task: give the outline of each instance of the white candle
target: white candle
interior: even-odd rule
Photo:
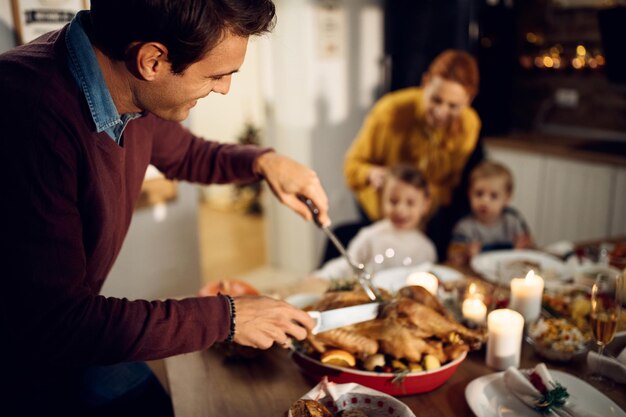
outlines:
[[[473,323],[478,324],[484,324],[487,310],[486,306],[482,300],[476,297],[471,297],[463,301],[462,306],[462,313],[464,318]]]
[[[508,309],[500,309],[490,312],[487,318],[488,334],[486,357],[486,365],[499,370],[503,370],[511,366],[518,367],[520,363],[520,359],[524,324],[524,319],[522,315],[515,311]]]
[[[532,270],[528,272],[525,278],[513,278],[510,283],[511,295],[509,307],[521,313],[527,323],[531,323],[539,318],[541,310],[542,298],[544,286],[544,281],[541,277],[537,275],[536,276]]]
[[[436,295],[438,287],[438,279],[432,274],[428,272],[422,271],[412,272],[407,278],[406,281],[406,285],[410,285],[421,286],[427,289],[431,294]]]

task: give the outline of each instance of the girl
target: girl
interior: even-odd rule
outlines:
[[[385,179],[381,194],[381,205],[382,219],[360,230],[348,246],[347,252],[356,263],[363,263],[371,273],[383,267],[417,264],[425,262],[436,262],[437,258],[434,244],[421,231],[426,215],[430,211],[431,200],[429,186],[421,172],[415,168],[407,165],[399,165],[392,168]],[[336,258],[329,261],[320,269],[314,272],[313,276],[326,279],[350,278],[353,272],[344,258]]]

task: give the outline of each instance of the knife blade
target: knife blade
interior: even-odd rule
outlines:
[[[381,302],[375,302],[366,304],[359,305],[323,311],[309,311],[308,314],[316,320],[316,324],[310,332],[314,335],[325,331],[374,319],[378,316],[379,309],[382,304]]]

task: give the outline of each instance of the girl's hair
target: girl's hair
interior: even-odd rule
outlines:
[[[433,78],[437,76],[449,81],[453,81],[459,83],[465,90],[472,100],[478,92],[479,84],[479,73],[477,63],[473,56],[466,52],[462,51],[449,49],[439,54],[432,62],[422,79],[422,85],[426,84]]]
[[[430,197],[430,192],[429,185],[427,181],[422,172],[413,166],[406,164],[400,164],[392,167],[389,174],[388,178],[394,178],[401,181],[406,183],[424,192],[427,197]]]
[[[492,161],[483,161],[472,170],[470,175],[469,182],[471,188],[475,182],[480,179],[497,178],[503,178],[505,181],[505,188],[508,193],[512,195],[514,184],[513,177],[511,172],[505,165]]]
[[[192,64],[200,60],[221,41],[227,32],[243,37],[261,34],[271,30],[275,22],[275,7],[271,0],[91,0],[91,10],[90,14],[93,31],[90,36],[93,43],[109,57],[116,60],[124,60],[128,58],[129,48],[133,43],[160,42],[168,48],[168,58],[172,66],[172,71],[177,74],[181,73]]]

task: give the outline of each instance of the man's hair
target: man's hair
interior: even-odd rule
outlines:
[[[467,52],[449,49],[442,52],[433,60],[423,78],[422,82],[425,84],[430,81],[433,77],[438,76],[446,80],[456,82],[462,86],[472,100],[478,92],[479,84],[479,73],[477,64],[475,58]]]
[[[405,164],[399,164],[391,167],[388,178],[394,178],[410,185],[424,192],[427,197],[430,196],[429,184],[421,171],[411,165]]]
[[[483,161],[473,169],[470,175],[469,181],[470,189],[478,179],[498,178],[503,178],[505,181],[505,186],[506,190],[510,195],[513,192],[514,184],[512,173],[505,165],[492,161]]]
[[[160,42],[168,48],[168,58],[174,73],[181,73],[192,64],[198,61],[221,41],[227,32],[238,36],[247,37],[271,31],[275,23],[275,7],[271,0],[91,0],[91,20],[93,27],[92,42],[109,57],[116,60],[127,60],[130,45],[135,42]]]

